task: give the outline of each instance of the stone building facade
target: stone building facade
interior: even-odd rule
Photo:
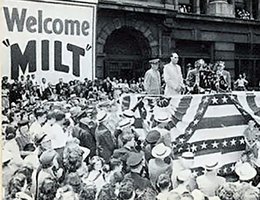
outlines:
[[[240,73],[245,73],[250,81],[250,87],[254,88],[258,86],[260,78],[260,0],[253,0],[249,1],[243,0],[156,0],[100,0],[98,5],[97,18],[97,38],[96,45],[97,55],[96,77],[103,78],[107,76],[114,77],[119,77],[130,80],[143,76],[148,66],[148,59],[159,57],[162,61],[162,64],[169,61],[169,56],[172,51],[177,51],[180,56],[180,62],[184,75],[188,72],[186,66],[189,63],[193,64],[195,60],[201,58],[205,59],[207,63],[213,63],[219,60],[225,61],[227,69],[231,72],[233,79],[236,79]]]

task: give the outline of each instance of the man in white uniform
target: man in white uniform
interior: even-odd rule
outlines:
[[[177,64],[179,59],[179,57],[177,53],[172,53],[170,59],[171,57],[171,62],[165,65],[164,68],[163,74],[164,78],[166,84],[165,93],[166,96],[170,96],[178,94],[181,94],[184,88],[183,78],[180,66]]]

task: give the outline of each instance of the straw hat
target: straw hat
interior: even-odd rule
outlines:
[[[161,123],[165,122],[169,122],[170,121],[169,114],[167,111],[160,109],[161,110],[156,110],[156,112],[154,114],[154,120]]]
[[[182,159],[194,159],[194,153],[192,152],[183,152],[181,156]]]
[[[238,166],[235,170],[236,174],[238,175],[240,180],[244,181],[253,179],[256,176],[257,172],[248,162],[246,162]]]
[[[134,117],[134,112],[133,111],[128,109],[128,110],[123,111],[123,116],[130,118]]]
[[[108,113],[106,111],[102,110],[98,112],[96,117],[98,122],[102,122],[106,120],[107,120],[108,116]]]
[[[10,151],[4,150],[2,152],[2,162],[5,163],[13,159],[13,157],[12,153],[8,152]]]
[[[128,127],[132,125],[133,125],[134,121],[133,119],[127,118],[122,120],[121,120],[118,125],[120,129],[122,129],[126,127]]]
[[[164,159],[166,157],[170,155],[171,151],[170,147],[165,146],[163,143],[161,143],[157,145],[152,149],[152,156],[156,158]]]
[[[191,170],[190,170],[186,169],[188,170],[183,170],[179,172],[177,176],[178,180],[182,181],[186,181],[190,179],[192,175],[192,174]]]
[[[208,160],[210,161],[206,161],[208,162],[204,164],[204,168],[207,170],[215,170],[220,168],[220,165],[218,161],[216,160]]]

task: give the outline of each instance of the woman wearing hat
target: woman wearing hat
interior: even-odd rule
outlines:
[[[152,155],[154,158],[150,160],[148,165],[149,175],[150,180],[154,188],[156,188],[156,183],[158,178],[160,174],[165,173],[169,175],[171,174],[171,159],[170,157],[171,153],[171,149],[163,144],[164,143],[161,143],[157,145],[152,149]],[[165,159],[168,158],[168,160]]]

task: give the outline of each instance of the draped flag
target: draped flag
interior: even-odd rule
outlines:
[[[173,149],[175,155],[179,155],[185,151],[191,151],[195,153],[194,173],[201,174],[203,165],[206,160],[214,159],[218,159],[222,167],[219,172],[223,175],[231,173],[234,169],[235,162],[240,158],[241,154],[245,149],[245,142],[243,134],[249,120],[254,120],[259,126],[260,118],[260,92],[250,93],[241,92],[239,93],[226,94],[226,93],[221,94],[178,96],[171,97],[135,95],[126,95],[121,97],[121,104],[122,110],[134,108],[136,118],[146,121],[152,128],[153,112],[158,108],[167,110],[171,115],[171,120],[168,124],[169,131],[171,132]]]

